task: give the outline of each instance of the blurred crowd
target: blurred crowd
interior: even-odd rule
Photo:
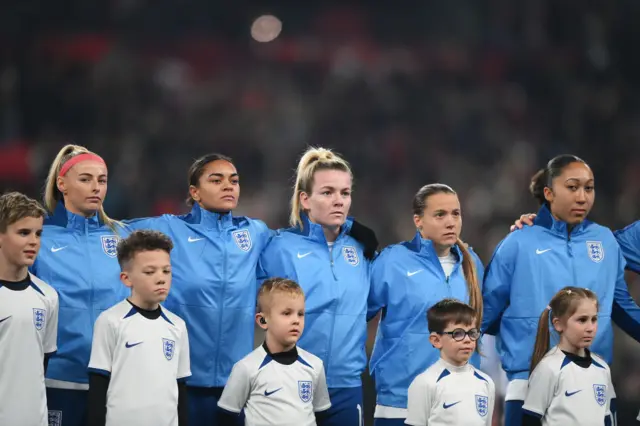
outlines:
[[[285,226],[296,159],[309,144],[329,147],[343,154],[352,164],[355,176],[353,215],[376,230],[383,245],[412,238],[411,198],[420,186],[436,181],[449,184],[460,194],[464,218],[463,237],[487,263],[495,246],[520,214],[538,209],[527,190],[530,176],[555,154],[573,153],[585,159],[595,171],[597,198],[592,218],[615,229],[640,218],[640,60],[635,50],[640,40],[640,3],[630,0],[595,2],[580,0],[510,0],[408,1],[395,6],[331,1],[296,5],[283,2],[206,2],[202,0],[114,0],[97,2],[19,0],[0,15],[0,189],[19,189],[38,196],[49,165],[59,148],[70,140],[103,155],[109,166],[109,190],[105,208],[112,217],[126,218],[186,211],[187,169],[194,158],[214,150],[233,157],[240,172],[242,189],[239,213],[261,218],[274,228]],[[637,344],[619,334],[613,368],[619,399],[634,403],[640,395],[640,352]],[[250,38],[251,21],[265,12],[281,18],[284,30],[275,41],[261,44]],[[640,302],[640,281],[630,276],[631,290]]]

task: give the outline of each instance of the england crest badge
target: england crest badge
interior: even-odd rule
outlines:
[[[313,389],[312,388],[312,381],[298,381],[298,391],[300,399],[304,402],[309,402],[312,398]]]
[[[46,317],[46,310],[37,308],[33,308],[33,319],[34,325],[37,330],[42,330],[45,325]]]
[[[486,396],[479,395],[475,395],[475,403],[476,409],[478,413],[481,417],[485,417],[488,413],[488,397]]]
[[[594,384],[593,386],[594,392],[594,396],[596,401],[600,406],[604,406],[606,402],[606,385],[598,384]]]
[[[602,244],[602,242],[598,241],[587,241],[587,250],[589,257],[592,261],[597,263],[601,262],[604,258],[605,254]]]
[[[162,338],[163,344],[163,352],[166,359],[170,361],[173,358],[175,350],[175,341],[173,340]]]
[[[343,256],[346,262],[352,266],[357,266],[359,263],[359,257],[356,248],[352,246],[344,246],[342,250]]]
[[[103,250],[106,255],[113,258],[117,256],[117,246],[119,239],[116,235],[105,235],[101,237],[102,245]]]
[[[248,230],[239,230],[232,233],[234,240],[237,246],[242,250],[246,252],[250,250],[252,246],[252,242],[250,234]]]

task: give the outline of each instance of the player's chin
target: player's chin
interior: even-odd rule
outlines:
[[[234,195],[234,198],[224,198],[220,199],[216,206],[216,210],[225,211],[230,211],[236,209],[238,202],[237,198]]]
[[[300,337],[300,335],[298,334],[289,334],[285,340],[287,344],[296,344]]]
[[[165,301],[168,295],[168,290],[166,289],[155,290],[154,295],[155,301],[158,303],[163,302]]]
[[[22,266],[25,266],[30,267],[34,264],[36,257],[36,253],[32,254],[25,254],[27,253],[23,254],[20,264],[21,262]]]
[[[473,355],[474,349],[472,348],[468,349],[460,349],[458,352],[458,354],[459,360],[464,361],[466,361]]]

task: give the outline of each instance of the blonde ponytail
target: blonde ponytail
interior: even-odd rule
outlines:
[[[483,301],[477,273],[477,270],[475,260],[473,256],[462,240],[458,238],[456,243],[462,254],[462,266],[469,296],[469,305],[477,312],[477,324],[482,324]]]
[[[68,144],[61,149],[56,156],[51,165],[45,182],[44,199],[44,205],[49,214],[53,214],[59,201],[63,200],[63,195],[57,187],[57,179],[59,175],[61,167],[72,158],[80,154],[93,153],[86,148],[78,145]],[[108,217],[101,205],[97,213],[101,221],[114,231],[114,233],[119,234],[119,230],[122,226],[121,223]]]
[[[290,225],[294,227],[302,226],[301,214],[302,208],[300,201],[300,194],[303,192],[311,194],[313,187],[313,180],[315,172],[321,170],[340,170],[352,174],[349,164],[341,157],[329,149],[309,147],[300,159],[297,169],[295,183],[291,200]]]

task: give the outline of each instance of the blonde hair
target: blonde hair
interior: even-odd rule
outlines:
[[[10,192],[0,196],[0,233],[4,233],[7,229],[7,227],[27,217],[40,218],[45,216],[46,212],[42,206],[35,200],[19,192]]]
[[[68,144],[63,147],[58,153],[51,165],[48,174],[45,185],[44,198],[44,205],[49,214],[53,214],[58,202],[63,199],[63,195],[57,187],[57,178],[63,165],[72,158],[80,154],[93,153],[83,146]],[[118,231],[118,226],[123,226],[117,221],[112,219],[107,216],[102,205],[101,205],[98,211],[98,215],[101,221],[114,231],[117,235]]]
[[[259,312],[268,312],[271,306],[274,296],[278,294],[286,294],[290,296],[300,296],[304,298],[304,293],[299,284],[292,280],[283,278],[274,277],[266,280],[259,289],[258,296],[257,307]]]
[[[478,277],[475,259],[466,245],[460,238],[457,238],[456,244],[462,255],[462,267],[467,287],[469,298],[469,305],[476,311],[478,324],[482,323],[483,301],[482,294]],[[450,186],[438,183],[426,185],[419,189],[415,195],[413,201],[413,213],[418,216],[422,216],[426,208],[429,196],[442,193],[447,194],[458,195]]]
[[[310,147],[306,151],[302,156],[297,167],[296,178],[291,202],[290,223],[292,227],[302,226],[301,214],[302,208],[300,201],[300,196],[302,192],[311,194],[313,186],[315,172],[322,170],[338,170],[346,172],[352,176],[351,169],[347,161],[329,149]]]
[[[597,310],[599,306],[598,299],[594,292],[588,289],[569,286],[557,292],[539,317],[537,333],[532,356],[530,368],[531,373],[550,349],[550,327],[554,318],[562,319],[566,319],[575,313],[578,307],[578,302],[586,299],[595,301]]]

